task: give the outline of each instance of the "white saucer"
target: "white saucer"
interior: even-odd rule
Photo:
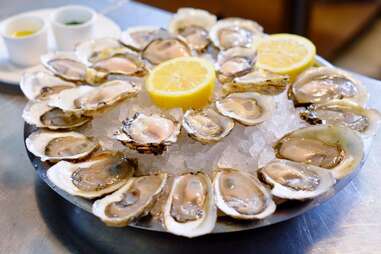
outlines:
[[[17,66],[9,62],[6,48],[3,40],[0,36],[0,83],[4,83],[12,85],[19,85],[19,81],[23,72],[27,70],[34,69],[42,68],[41,66],[27,67],[23,67]],[[115,22],[108,18],[98,13],[95,23],[94,38],[109,37],[119,38],[121,31],[120,27]],[[26,14],[42,17],[40,18],[48,19],[53,10],[51,9],[42,9],[40,10],[23,13]],[[48,42],[50,51],[55,51],[56,47],[53,35],[51,30],[49,26],[48,31]]]

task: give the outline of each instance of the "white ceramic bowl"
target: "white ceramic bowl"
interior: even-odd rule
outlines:
[[[84,6],[76,5],[67,5],[59,8],[55,10],[51,17],[51,24],[56,43],[59,50],[64,50],[66,51],[73,50],[76,44],[82,41],[88,40],[93,38],[94,22],[95,24],[96,14],[93,9]],[[78,22],[81,24],[69,25],[66,24],[72,22]]]
[[[10,61],[18,65],[25,66],[29,66],[38,64],[40,60],[40,55],[48,53],[47,29],[47,25],[43,19],[39,17],[26,15],[16,15],[4,21],[0,30],[5,43]],[[22,37],[14,37],[13,34],[20,31],[25,31],[27,30],[36,32],[28,36]]]

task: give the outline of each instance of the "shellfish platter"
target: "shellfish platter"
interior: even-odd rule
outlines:
[[[313,43],[300,36],[288,34],[266,35],[259,24],[253,21],[239,18],[216,19],[214,15],[204,10],[183,8],[174,15],[167,29],[152,26],[131,27],[124,31],[119,39],[103,38],[81,42],[73,52],[57,52],[42,56],[41,60],[44,70],[24,73],[19,87],[29,100],[22,114],[28,130],[25,142],[31,158],[38,158],[46,182],[68,200],[92,213],[109,226],[120,227],[128,225],[163,231],[186,237],[195,237],[215,232],[227,221],[238,230],[267,225],[286,219],[280,212],[295,204],[312,204],[293,212],[294,216],[316,205],[330,197],[348,182],[363,162],[368,145],[377,131],[380,120],[378,111],[366,107],[368,96],[365,86],[348,73],[318,61]]]

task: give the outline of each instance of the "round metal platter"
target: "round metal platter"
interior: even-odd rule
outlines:
[[[362,167],[369,152],[370,142],[364,144],[365,151],[364,152],[365,155],[357,169],[350,175],[338,181],[331,190],[314,199],[302,202],[294,201],[289,201],[277,206],[276,212],[272,215],[262,220],[245,221],[235,220],[225,216],[223,217],[219,217],[215,227],[212,233],[221,233],[241,231],[263,227],[288,220],[302,214],[311,209],[318,206],[331,198],[348,184],[355,176]],[[93,201],[79,197],[73,196],[60,189],[49,180],[47,176],[47,169],[51,166],[50,164],[42,161],[27,150],[28,155],[39,177],[52,189],[65,199],[85,211],[91,213]],[[160,231],[165,232],[165,230],[159,221],[154,219],[150,216],[146,216],[136,221],[130,223],[129,226],[142,229],[154,231]],[[24,144],[26,138],[33,132],[38,129],[28,124],[24,124]],[[316,58],[318,65],[325,65],[330,66],[330,64],[320,57]]]

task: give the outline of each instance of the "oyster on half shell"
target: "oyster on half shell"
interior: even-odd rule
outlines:
[[[253,48],[257,43],[264,35],[263,32],[263,28],[257,23],[251,20],[244,19],[240,18],[227,18],[218,21],[210,30],[210,37],[214,45],[222,50],[228,49],[234,47],[240,47]]]
[[[215,195],[215,201],[218,208],[225,214],[237,219],[262,219],[271,215],[275,211],[276,207],[269,192],[255,176],[250,174],[249,173],[234,169],[221,169],[216,172],[213,182],[213,187]]]
[[[284,199],[299,200],[310,199],[318,196],[330,190],[336,181],[329,170],[307,164],[284,160],[277,159],[272,161],[258,171],[259,178],[266,183],[271,186],[271,195]]]
[[[270,118],[275,108],[275,104],[271,96],[262,95],[252,92],[250,93],[235,93],[231,94],[224,98],[216,101],[216,107],[219,112],[223,115],[231,118],[245,125],[254,125],[262,122]]]
[[[300,114],[301,118],[311,124],[330,124],[341,125],[346,126],[360,133],[365,136],[370,136],[376,133],[380,123],[381,118],[380,114],[377,110],[373,109],[368,109],[364,108],[357,104],[351,101],[347,100],[333,100],[327,103],[317,104],[313,104],[309,106],[304,110]]]
[[[162,28],[154,26],[133,26],[135,27],[130,27],[126,30],[122,32],[120,40],[122,44],[135,50],[140,51],[142,50],[153,40],[160,37],[169,35],[168,31]]]
[[[75,196],[79,196],[90,199],[102,196],[105,194],[110,193],[125,185],[133,174],[137,167],[136,161],[126,158],[120,153],[108,151],[104,151],[94,155],[86,161],[78,163],[73,163],[65,161],[60,161],[48,169],[47,174],[49,180],[59,188],[68,193]]]
[[[99,146],[98,140],[92,137],[88,137],[80,133],[76,132],[62,132],[42,131],[32,132],[25,141],[26,146],[28,150],[36,156],[40,157],[42,161],[72,160],[76,160],[81,159],[89,155],[96,150]]]
[[[360,81],[356,80],[347,73],[338,69],[331,67],[318,67],[316,68],[310,68],[300,74],[292,85],[290,91],[290,96],[296,105],[302,104],[319,103],[324,103],[336,99],[345,99],[353,101],[361,105],[365,105],[368,99],[368,94],[366,89]]]
[[[261,69],[256,69],[244,75],[234,78],[233,81],[223,84],[223,90],[226,94],[234,92],[256,92],[269,95],[275,95],[280,93],[284,91],[289,83],[289,76],[274,73]]]
[[[234,78],[245,75],[253,70],[257,55],[256,50],[252,48],[235,47],[225,50],[219,52],[217,59],[216,68],[219,80],[223,83],[225,83],[233,80]]]
[[[83,125],[89,122],[93,117],[83,115],[79,113],[68,112],[64,112],[61,108],[51,107],[48,105],[48,101],[35,102],[29,101],[25,107],[23,111],[22,117],[27,123],[35,126],[41,128],[47,128],[53,130],[72,129]]]
[[[150,175],[130,178],[130,180],[122,187],[117,191],[101,199],[97,200],[93,203],[92,210],[93,214],[100,218],[105,223],[110,226],[122,227],[128,225],[129,222],[137,218],[145,216],[148,213],[163,190],[167,180],[167,174],[164,173]]]
[[[330,170],[333,175],[336,179],[340,179],[346,176],[356,169],[363,157],[363,144],[362,139],[358,136],[356,132],[346,127],[343,127],[331,125],[316,125],[318,126],[307,127],[296,130],[283,136],[274,146],[275,154],[277,158],[284,159],[309,164]]]
[[[169,25],[169,30],[171,33],[179,35],[183,37],[191,48],[201,52],[209,45],[209,29],[215,24],[217,19],[216,16],[211,14],[205,10],[189,8],[180,8],[177,12],[173,17]]]
[[[167,231],[174,234],[191,238],[210,233],[213,229],[216,223],[217,215],[212,186],[211,182],[208,176],[201,172],[194,173],[188,173],[175,177],[173,184],[163,211],[163,222]]]
[[[45,71],[26,71],[22,76],[20,82],[20,87],[25,96],[30,100],[35,101],[47,100],[53,95],[57,94],[63,90],[76,87],[76,84],[71,82],[65,81],[57,77],[56,77]]]
[[[148,154],[152,153],[156,155],[161,154],[165,151],[167,146],[175,143],[180,132],[181,124],[181,119],[176,118],[171,115],[164,115],[154,114],[148,115],[141,113],[135,113],[135,115],[125,120],[121,129],[114,134],[114,138],[126,145],[131,149],[137,150],[139,152]]]
[[[207,108],[202,110],[195,110],[191,109],[185,112],[183,120],[182,125],[187,132],[190,137],[204,144],[214,143],[219,141],[230,133],[234,126],[234,121],[231,119],[222,115],[218,114],[215,110],[210,108]]]

